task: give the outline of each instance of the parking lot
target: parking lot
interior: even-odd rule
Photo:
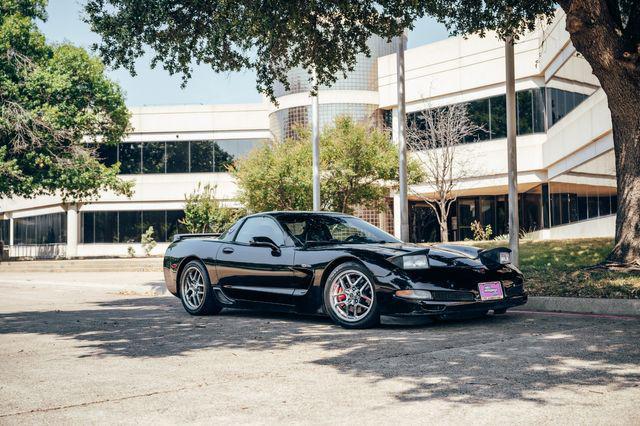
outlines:
[[[481,319],[441,323],[387,324],[372,330],[344,330],[319,317],[237,311],[225,311],[217,317],[188,317],[177,298],[160,294],[163,287],[160,273],[3,273],[0,277],[2,296],[0,303],[0,424],[47,423],[286,423],[441,423],[499,423],[640,424],[640,323],[638,319],[520,311]]]

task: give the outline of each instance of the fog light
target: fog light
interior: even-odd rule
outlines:
[[[399,290],[395,292],[395,296],[402,298],[416,300],[432,300],[432,295],[430,291],[424,290]]]

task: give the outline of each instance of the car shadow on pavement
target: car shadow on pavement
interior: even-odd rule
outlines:
[[[556,316],[518,313],[467,320],[414,325],[385,325],[371,330],[346,330],[334,325],[325,317],[235,310],[225,310],[220,316],[192,317],[185,313],[177,299],[169,297],[135,297],[87,304],[86,309],[35,311],[0,314],[0,335],[17,334],[54,335],[75,340],[84,353],[81,357],[165,357],[186,355],[194,351],[237,348],[249,351],[311,349],[314,357],[301,361],[334,369],[340,373],[366,378],[372,381],[399,380],[405,385],[393,395],[399,401],[417,401],[435,398],[477,404],[489,401],[516,399],[548,403],[539,393],[552,387],[577,386],[601,393],[603,385],[619,389],[637,387],[640,382],[640,323],[635,320],[623,320],[578,316]]]

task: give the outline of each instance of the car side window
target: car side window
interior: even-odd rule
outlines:
[[[282,231],[273,219],[266,217],[253,217],[246,219],[240,230],[238,232],[235,240],[236,242],[248,244],[252,238],[260,236],[263,237],[268,237],[272,240],[279,246],[284,245],[284,236]]]

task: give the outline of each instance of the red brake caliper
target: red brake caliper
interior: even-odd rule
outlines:
[[[337,300],[340,302],[342,302],[346,299],[346,295],[343,292],[344,291],[340,285],[337,290],[338,293],[343,293],[337,296]]]

